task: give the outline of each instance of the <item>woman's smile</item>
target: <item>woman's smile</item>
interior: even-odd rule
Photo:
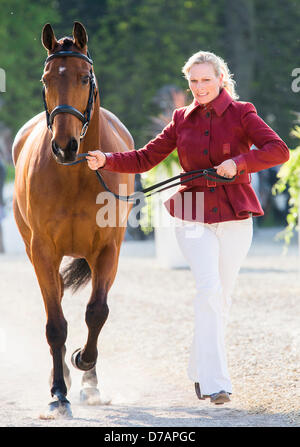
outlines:
[[[200,64],[194,64],[189,71],[188,78],[189,86],[195,99],[202,104],[206,104],[216,98],[219,94],[221,86],[222,86],[223,74],[218,77],[216,76],[214,68],[211,63],[202,63]]]

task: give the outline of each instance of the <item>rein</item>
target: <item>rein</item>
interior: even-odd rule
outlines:
[[[224,177],[217,174],[216,169],[212,168],[203,169],[195,170],[183,173],[165,180],[161,182],[155,184],[149,187],[136,192],[134,194],[127,196],[123,196],[116,194],[109,189],[105,183],[101,175],[97,169],[95,172],[98,179],[106,191],[112,194],[119,200],[126,201],[131,203],[135,203],[137,199],[141,200],[140,193],[144,194],[145,199],[146,198],[163,191],[173,187],[196,179],[201,177],[205,177],[205,179],[210,180],[215,182],[230,183],[234,181],[236,176],[229,178]],[[67,163],[63,163],[64,166],[68,166],[75,165],[84,161],[88,161],[84,158],[90,154],[86,153],[81,153],[83,154],[78,154],[77,159],[73,162]],[[153,192],[152,191],[178,179],[184,179],[177,182],[173,183],[158,190]],[[183,178],[189,176],[188,180]]]

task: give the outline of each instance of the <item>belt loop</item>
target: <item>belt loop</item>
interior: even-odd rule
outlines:
[[[216,182],[215,181],[207,180],[207,187],[216,187]]]

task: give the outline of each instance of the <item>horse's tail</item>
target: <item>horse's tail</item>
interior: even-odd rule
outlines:
[[[78,258],[80,259],[75,259],[68,264],[61,272],[64,284],[64,289],[70,288],[73,294],[80,288],[83,287],[90,281],[91,277],[91,270],[87,261],[83,258]]]

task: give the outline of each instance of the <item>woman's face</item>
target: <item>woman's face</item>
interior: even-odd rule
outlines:
[[[216,75],[212,63],[204,63],[194,64],[190,69],[188,75],[188,79],[189,87],[194,97],[200,104],[204,104],[208,103],[217,97],[219,94],[222,83],[223,77],[223,72],[218,78]]]

